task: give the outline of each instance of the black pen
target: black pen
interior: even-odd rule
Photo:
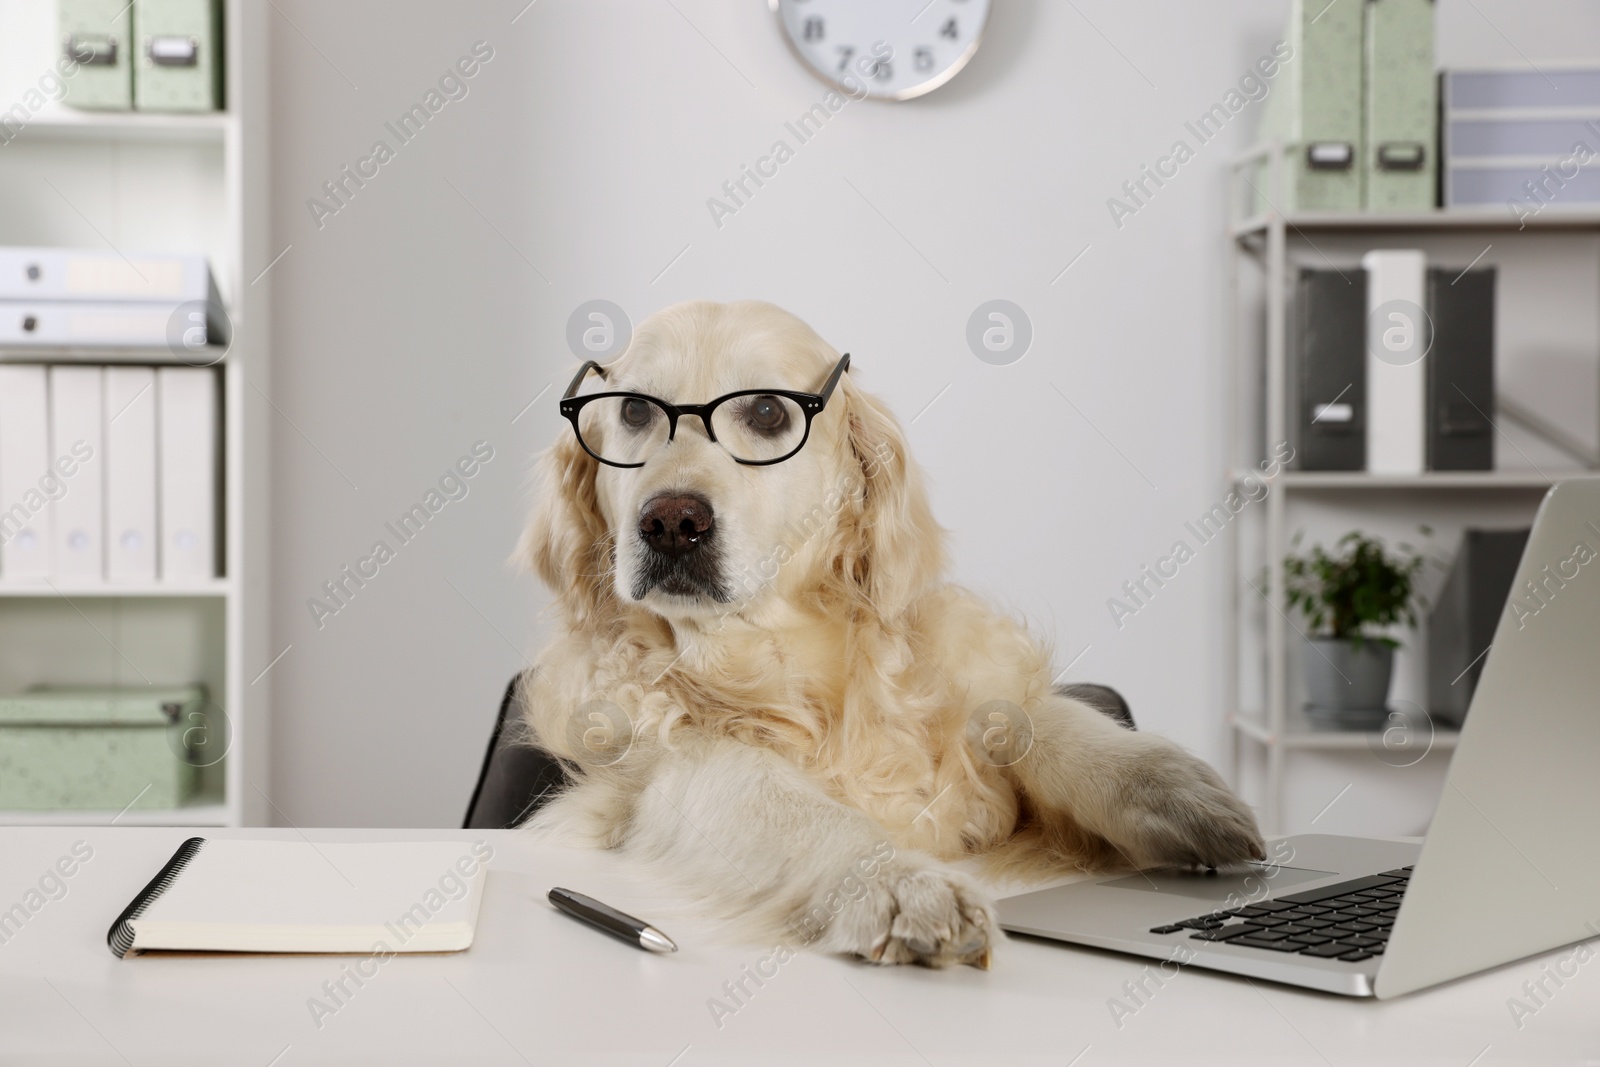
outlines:
[[[638,919],[621,912],[593,898],[558,887],[549,891],[548,900],[560,911],[630,944],[649,951],[661,953],[678,951],[676,944],[662,932]]]

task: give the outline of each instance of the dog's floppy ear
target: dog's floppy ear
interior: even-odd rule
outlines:
[[[532,517],[519,545],[518,558],[530,566],[556,595],[558,603],[575,626],[592,626],[611,614],[615,607],[615,594],[610,583],[612,542],[598,504],[594,478],[599,464],[585,452],[569,432],[543,453],[538,466],[538,485]]]
[[[847,376],[839,384],[844,395],[848,445],[862,473],[862,490],[847,531],[842,578],[869,602],[886,621],[898,617],[920,591],[939,580],[945,565],[943,532],[933,517],[919,469],[910,457],[906,439],[896,419],[882,403],[855,388]]]

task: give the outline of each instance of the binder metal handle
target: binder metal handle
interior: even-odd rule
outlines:
[[[171,67],[192,67],[198,64],[199,40],[191,36],[148,36],[145,40],[145,48],[147,60],[151,65]]]
[[[1313,170],[1332,170],[1341,171],[1348,170],[1354,165],[1354,146],[1347,142],[1316,142],[1308,145],[1306,149],[1306,165]]]
[[[1398,142],[1381,144],[1377,149],[1376,158],[1379,169],[1390,171],[1421,171],[1426,160],[1426,148],[1421,142]]]
[[[118,47],[118,39],[115,35],[93,34],[70,34],[63,38],[63,56],[83,65],[98,66],[113,66],[117,63]]]

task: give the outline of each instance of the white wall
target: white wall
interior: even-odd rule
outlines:
[[[528,400],[569,373],[565,320],[583,300],[609,298],[638,319],[678,299],[759,297],[790,307],[854,357],[853,372],[901,413],[953,540],[957,578],[1034,619],[1070,675],[1120,687],[1141,721],[1220,762],[1225,754],[1220,656],[1226,613],[1220,548],[1208,550],[1119,633],[1104,602],[1225,491],[1223,166],[1253,131],[1253,106],[1118,230],[1105,202],[1225,92],[1279,35],[1284,1],[998,0],[987,38],[969,68],[948,86],[912,104],[851,103],[720,230],[705,202],[825,92],[791,57],[761,0],[553,0],[436,4],[277,0],[273,21],[273,173],[275,277],[274,647],[294,646],[273,671],[273,800],[295,824],[447,825],[459,822],[504,683],[534,646],[544,592],[505,564],[517,535],[530,457],[561,431],[552,391],[517,419]],[[1441,61],[1539,60],[1600,54],[1600,14],[1580,1],[1440,0]],[[306,601],[372,544],[475,440],[491,441],[496,458],[337,615],[315,626]],[[450,104],[336,215],[314,224],[305,202],[370,144],[479,39],[495,49],[463,99]],[[980,364],[963,341],[968,314],[996,296],[1022,305],[1036,330],[1032,351],[1008,368]]]

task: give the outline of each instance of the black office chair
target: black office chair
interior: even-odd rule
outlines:
[[[519,672],[508,684],[463,824],[464,828],[512,829],[532,815],[548,798],[572,780],[572,772],[562,762],[531,743],[516,709],[518,689],[525,675]],[[1130,730],[1136,728],[1128,704],[1113,688],[1091,684],[1077,684],[1058,687],[1058,692],[1094,707]]]

